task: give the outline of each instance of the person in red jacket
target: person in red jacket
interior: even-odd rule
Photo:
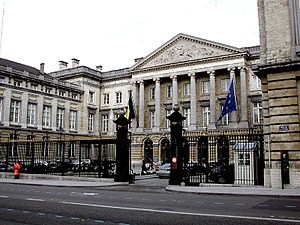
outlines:
[[[17,159],[14,165],[14,173],[15,179],[19,179],[19,175],[20,165]]]

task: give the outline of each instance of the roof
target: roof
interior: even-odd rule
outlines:
[[[11,61],[6,59],[0,58],[0,66],[3,66],[10,67],[16,70],[22,71],[26,71],[30,73],[30,74],[39,75],[41,74],[40,70],[36,69],[36,68],[19,63]]]

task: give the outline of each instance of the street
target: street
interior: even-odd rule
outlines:
[[[24,185],[2,184],[0,188],[0,224],[100,224],[204,224],[295,224],[300,223],[300,199],[296,198],[280,197],[247,196],[225,195],[210,195],[169,192],[164,189],[168,184],[168,179],[159,179],[155,175],[151,176],[138,177],[135,183],[130,185],[109,187],[87,187],[83,188],[67,187],[55,187]]]

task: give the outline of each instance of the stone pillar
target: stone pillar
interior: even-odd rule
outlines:
[[[210,76],[210,118],[209,129],[216,129],[215,123],[216,121],[216,113],[215,115],[216,109],[216,101],[215,84],[215,71],[209,71],[207,72]]]
[[[136,128],[137,126],[137,119],[138,115],[137,114],[138,110],[137,109],[138,95],[138,91],[137,82],[135,81],[131,83],[132,85],[132,96],[134,111],[136,115],[136,118],[132,120],[132,125],[131,123],[132,128]]]
[[[51,119],[51,127],[53,131],[56,131],[57,129],[57,122],[56,124],[57,120],[57,99],[54,98],[52,101],[51,112],[52,110],[51,114],[52,112]]]
[[[140,81],[139,82],[140,86],[139,95],[139,129],[140,127],[143,131],[144,125],[144,81],[142,80]]]
[[[172,81],[172,107],[175,107],[173,106],[178,105],[178,89],[177,80],[177,76],[173,76],[171,77]]]
[[[190,104],[191,116],[190,125],[189,129],[192,130],[196,130],[196,100],[197,102],[196,93],[196,88],[195,73],[190,73],[188,74],[190,77],[191,90],[190,97]]]
[[[12,92],[10,89],[6,89],[4,92],[3,103],[3,109],[5,109],[6,106],[7,108],[6,110],[3,110],[3,122],[4,126],[9,127],[10,125],[10,112]]]
[[[160,80],[161,79],[157,78],[152,80],[156,81],[155,82],[155,125],[154,123],[155,130],[159,129],[160,125]]]
[[[247,90],[246,72],[246,68],[244,67],[240,67],[240,92],[241,100],[240,105],[241,109],[241,113],[240,128],[248,128],[249,124],[248,121],[248,117],[247,96],[248,88]]]
[[[26,128],[27,126],[27,121],[28,105],[28,94],[27,92],[23,92],[21,98],[22,98],[21,105],[20,117],[20,121],[22,128]]]
[[[238,101],[237,104],[237,110],[230,113],[231,115],[230,114],[231,118],[231,122],[229,123],[229,127],[233,128],[237,128],[237,114],[239,106],[238,105]],[[228,67],[228,71],[230,71],[230,82],[233,78],[234,80],[234,84],[236,84],[235,73],[235,68],[234,66],[229,68]],[[236,90],[235,88],[234,86],[234,90]],[[236,94],[236,91],[235,92]]]

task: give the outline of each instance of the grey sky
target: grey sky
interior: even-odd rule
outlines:
[[[159,47],[179,33],[182,33],[238,47],[259,45],[259,36],[256,0],[150,0],[36,0],[5,0],[5,9],[2,33],[1,53],[0,57],[15,61],[38,68],[40,63],[45,63],[45,71],[50,72],[58,70],[58,61],[62,60],[68,62],[70,67],[72,58],[80,59],[80,64],[94,68],[98,65],[103,65],[103,71],[123,68],[132,66],[135,58],[144,57]],[[4,0],[1,0],[1,12]]]

